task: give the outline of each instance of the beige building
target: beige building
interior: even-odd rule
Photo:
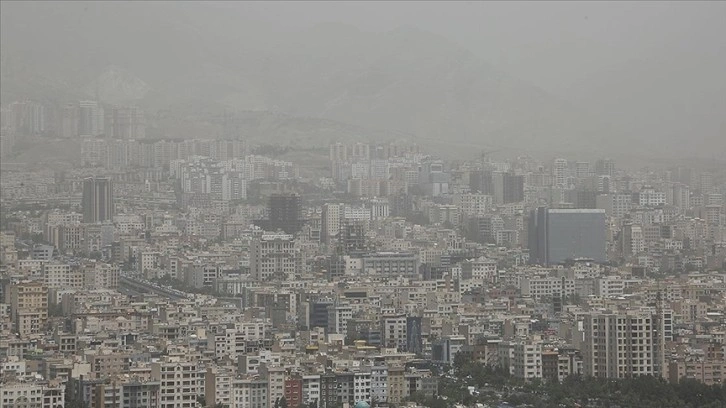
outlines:
[[[64,385],[59,382],[54,381],[52,382],[9,382],[0,384],[0,408],[30,407],[35,408],[50,408],[63,407],[65,404],[65,396]]]
[[[409,396],[407,390],[405,379],[405,368],[402,366],[390,366],[388,369],[388,380],[387,387],[388,403],[397,405],[401,403],[403,399]]]
[[[153,380],[160,381],[160,408],[194,408],[198,406],[197,399],[199,395],[204,395],[204,385],[205,373],[204,369],[199,367],[196,362],[183,360],[177,356],[167,356],[162,361],[151,363],[151,376]]]
[[[708,385],[721,385],[726,378],[726,361],[713,359],[699,358],[689,359],[689,357],[669,362],[668,380],[673,383],[677,383],[684,379],[690,379],[698,381]]]
[[[32,334],[43,333],[48,319],[48,287],[39,282],[24,281],[14,285],[10,285],[9,296],[11,308],[11,319],[14,325],[14,330],[22,336]]]
[[[87,355],[87,360],[90,364],[91,370],[91,377],[95,379],[102,379],[121,373],[129,372],[130,366],[130,360],[129,355],[125,353],[115,352],[110,349],[100,350],[93,354]]]
[[[265,234],[261,237],[253,241],[250,248],[250,275],[258,280],[262,281],[279,278],[289,279],[295,276],[297,269],[297,256],[294,239],[292,235],[275,233],[277,234]]]

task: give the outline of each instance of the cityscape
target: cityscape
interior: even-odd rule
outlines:
[[[13,93],[0,104],[0,408],[321,408],[726,407],[726,158],[715,144],[710,157],[671,159],[591,151],[532,151],[502,147],[485,139],[462,146],[389,131],[379,138],[356,128],[302,143],[241,129],[252,113],[211,107],[185,119],[215,130],[192,137],[173,137],[173,115],[141,99],[116,101],[101,92],[100,79],[84,98]],[[306,136],[311,122],[292,122]]]

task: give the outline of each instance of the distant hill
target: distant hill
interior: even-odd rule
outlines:
[[[150,89],[149,85],[131,73],[115,66],[109,66],[94,80],[84,88],[85,93],[91,98],[97,97],[102,100],[109,103],[116,104],[134,103],[143,99]]]
[[[413,135],[423,140],[446,140],[490,147],[548,151],[583,149],[611,152],[625,145],[637,147],[637,142],[620,139],[606,124],[535,87],[504,74],[466,50],[440,36],[407,27],[385,33],[369,33],[341,24],[322,24],[306,31],[287,34],[276,33],[250,20],[240,20],[212,12],[196,14],[184,7],[170,7],[162,2],[145,4],[143,10],[127,3],[57,3],[3,4],[2,29],[3,69],[2,101],[50,92],[60,96],[96,93],[106,102],[135,101],[152,112],[163,110],[179,112],[181,116],[218,113],[227,110],[239,113],[241,130],[246,122],[259,121],[252,127],[269,138],[299,139],[299,143],[326,142],[340,133],[367,138],[396,134]]]

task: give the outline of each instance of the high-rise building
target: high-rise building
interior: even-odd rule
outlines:
[[[24,135],[38,135],[44,133],[46,129],[46,111],[44,105],[31,101],[20,101],[10,104],[11,116],[9,123],[3,123],[3,126],[9,126],[13,127],[16,133]]]
[[[370,145],[368,144],[358,142],[353,145],[351,150],[351,154],[349,155],[349,159],[354,162],[357,161],[367,161],[371,159],[370,150]]]
[[[101,135],[104,133],[104,111],[97,101],[79,101],[78,122],[78,132],[81,137],[93,137]]]
[[[22,336],[33,334],[45,333],[48,316],[48,287],[41,282],[25,281],[9,286],[9,299],[11,319],[14,325],[14,330]]]
[[[327,325],[328,333],[341,334],[347,334],[347,325],[349,320],[352,319],[352,308],[350,304],[346,303],[331,305],[328,309],[328,323]]]
[[[568,260],[581,259],[589,259],[596,262],[606,262],[606,215],[603,209],[549,209],[541,207],[531,211],[529,223],[529,239],[530,263],[545,265],[558,264]]]
[[[293,279],[297,270],[297,260],[295,243],[292,235],[282,234],[265,234],[258,238],[253,240],[250,249],[250,275],[259,280],[282,279]]]
[[[621,237],[622,254],[626,257],[640,254],[645,248],[645,240],[642,227],[641,225],[629,223],[625,223],[622,228]]]
[[[334,301],[329,298],[319,298],[309,302],[308,321],[308,326],[310,329],[315,328],[323,328],[327,330],[328,320],[328,309],[334,305]]]
[[[7,157],[11,155],[14,149],[16,139],[15,130],[9,127],[2,126],[4,127],[0,127],[0,157]]]
[[[475,170],[470,173],[469,178],[469,186],[471,191],[475,193],[480,193],[488,195],[494,195],[494,191],[493,180],[492,172],[488,170]]]
[[[114,106],[106,111],[104,122],[105,130],[105,136],[110,138],[125,139],[141,139],[145,138],[145,119],[144,112],[139,108],[135,106]]]
[[[358,220],[346,220],[341,227],[340,237],[339,242],[345,253],[349,254],[352,253],[359,253],[365,251],[367,247],[366,242],[366,228],[365,223]]]
[[[76,138],[79,134],[79,128],[80,110],[78,105],[74,104],[67,104],[61,109],[60,116],[60,136],[63,138]]]
[[[422,318],[415,316],[408,316],[406,323],[406,335],[407,339],[406,350],[407,352],[419,354],[423,352],[422,329]]]
[[[583,162],[579,161],[575,163],[575,174],[576,178],[581,179],[583,179],[590,176],[591,175],[590,168],[590,163],[588,162]]]
[[[621,218],[629,212],[632,206],[632,195],[627,193],[612,193],[608,194],[601,194],[596,197],[596,208],[605,210],[606,214],[611,217]]]
[[[381,316],[381,326],[382,340],[384,347],[397,349],[400,351],[405,351],[408,345],[407,336],[407,318],[406,314],[397,314],[393,315]]]
[[[512,357],[510,363],[510,370],[515,377],[523,379],[529,379],[542,378],[542,343],[537,341],[515,341],[512,347]]]
[[[596,161],[595,168],[595,174],[598,175],[609,176],[613,176],[615,172],[615,164],[614,160],[610,159],[601,159]]]
[[[559,158],[554,160],[553,167],[553,174],[554,182],[556,187],[567,187],[567,180],[569,173],[568,163],[566,159],[561,159]]]
[[[390,214],[390,207],[388,199],[382,198],[375,198],[369,201],[370,206],[371,220],[378,220],[388,218]]]
[[[505,173],[501,172],[496,172],[492,175],[494,198],[495,203],[500,204],[506,204],[524,201],[524,176],[514,174],[509,172]]]
[[[258,220],[256,224],[266,230],[271,231],[276,231],[281,230],[288,234],[294,234],[300,231],[304,223],[302,216],[302,204],[301,197],[297,194],[274,194],[270,196],[268,203],[268,219],[264,220]]]
[[[185,359],[179,356],[166,356],[163,360],[151,363],[151,378],[161,383],[161,387],[160,391],[162,402],[160,407],[180,407],[191,408],[198,405],[197,400],[198,396],[204,395],[204,388],[205,372],[203,367],[197,364],[197,362]]]
[[[594,312],[585,316],[583,324],[584,331],[583,368],[584,374],[589,376],[611,378],[626,378],[644,375],[664,375],[662,350],[664,343],[672,337],[672,312],[667,310],[653,312],[649,311],[636,311],[616,313],[608,312]]]
[[[322,208],[321,222],[322,226],[321,235],[323,242],[328,243],[337,237],[340,231],[340,222],[343,205],[335,203],[325,203]]]
[[[82,201],[83,219],[85,223],[94,223],[108,220],[112,220],[114,213],[114,207],[113,188],[112,181],[108,178],[91,178],[84,179],[83,188],[83,197]]]
[[[347,146],[339,142],[329,145],[329,158],[331,162],[347,162],[348,158],[347,150]]]
[[[569,202],[574,204],[575,208],[584,209],[592,209],[597,208],[597,191],[578,189],[576,190],[570,190],[568,195],[570,196]]]

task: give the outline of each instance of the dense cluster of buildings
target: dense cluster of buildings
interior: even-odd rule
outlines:
[[[4,158],[12,154],[17,140],[38,136],[53,138],[72,139],[101,137],[110,139],[129,140],[144,139],[146,135],[146,121],[144,112],[139,107],[131,105],[127,106],[111,105],[92,100],[85,100],[61,103],[45,101],[41,102],[32,100],[20,100],[0,107],[0,152]]]
[[[219,404],[230,407],[344,407],[362,400],[378,406],[399,406],[413,395],[436,395],[439,379],[435,369],[462,357],[503,368],[517,378],[559,381],[570,375],[622,378],[651,374],[675,382],[689,377],[712,385],[726,380],[726,169],[623,170],[607,159],[590,162],[556,159],[545,163],[526,157],[503,161],[481,158],[453,163],[428,155],[410,143],[332,144],[329,150],[330,173],[301,178],[300,165],[250,153],[241,142],[221,140],[165,141],[89,139],[83,143],[83,163],[67,172],[2,173],[3,224],[0,239],[0,367],[4,406],[18,406],[21,397],[49,408],[71,400],[85,402],[87,407],[198,407]]]

